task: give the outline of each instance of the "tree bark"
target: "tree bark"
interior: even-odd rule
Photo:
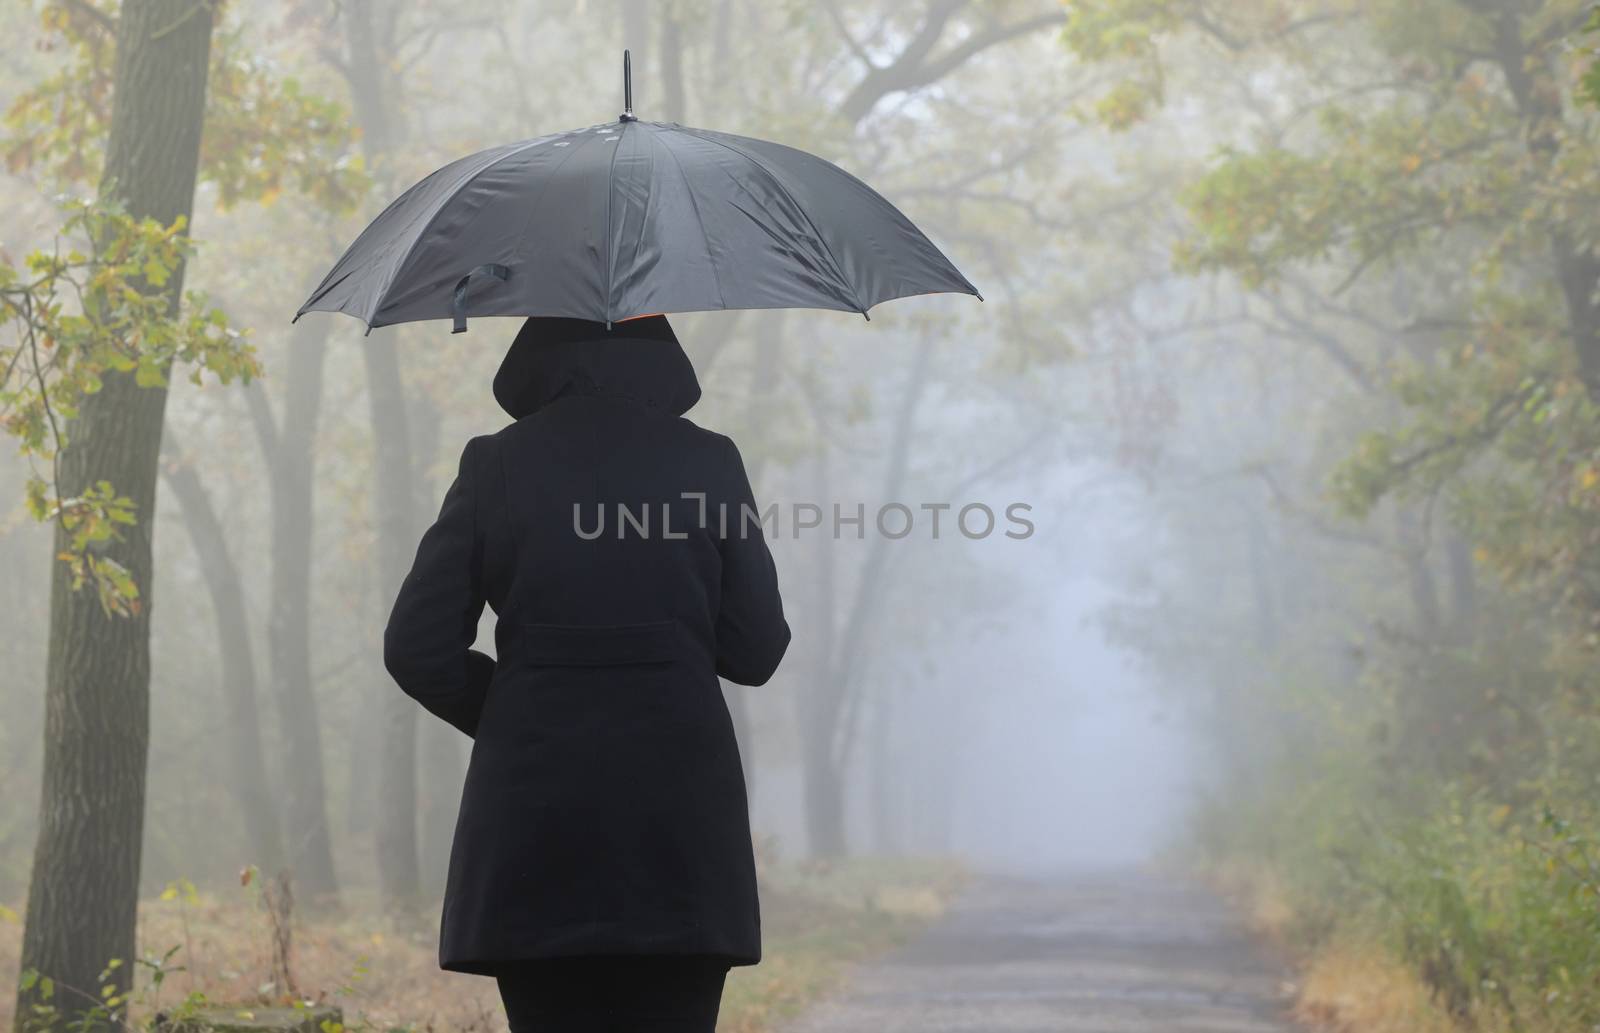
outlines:
[[[1450,618],[1451,622],[1450,639],[1460,645],[1471,645],[1477,639],[1478,609],[1475,566],[1471,541],[1459,533],[1451,533],[1446,542],[1445,551],[1449,579],[1451,606]]]
[[[1494,61],[1499,65],[1521,120],[1528,148],[1548,168],[1555,164],[1561,149],[1559,133],[1563,117],[1561,94],[1547,67],[1536,67],[1531,59],[1522,16],[1515,8],[1496,11],[1491,19]],[[1591,400],[1600,404],[1600,307],[1595,296],[1600,277],[1600,257],[1577,243],[1565,227],[1552,230],[1550,241],[1551,257],[1566,309],[1569,333],[1580,377]]]
[[[436,898],[443,894],[452,842],[468,760],[465,740],[456,729],[441,721],[422,721],[417,730],[417,829],[420,888],[425,898]],[[414,451],[418,457],[438,455],[443,420],[440,411],[425,395],[414,399],[410,409]],[[444,491],[427,467],[419,464],[416,485],[419,498],[440,498]]]
[[[835,747],[838,737],[838,721],[843,695],[837,663],[836,577],[836,543],[819,535],[813,570],[816,579],[812,595],[814,635],[814,685],[797,696],[802,737],[803,801],[806,820],[808,853],[813,857],[827,858],[845,855],[847,847],[842,786]],[[829,457],[825,446],[816,457],[818,505],[824,505],[830,494]]]
[[[1600,284],[1600,258],[1576,246],[1568,233],[1559,230],[1553,235],[1552,252],[1567,311],[1570,336],[1578,363],[1579,375],[1591,401],[1600,404],[1600,305],[1596,301],[1596,291]]]
[[[832,571],[833,543],[824,541],[823,555],[819,559],[818,620],[825,627],[816,647],[824,659],[817,685],[800,697],[804,710],[802,728],[807,738],[803,755],[806,766],[805,800],[813,852],[824,856],[846,852],[842,796],[848,743],[853,735],[860,708],[848,706],[852,695],[860,691],[869,639],[888,589],[886,566],[892,541],[879,533],[872,539],[844,619],[842,637],[835,632],[836,591]],[[884,502],[903,502],[915,429],[915,414],[928,385],[934,343],[926,337],[918,343],[905,389],[894,417],[884,480]],[[826,505],[829,495],[825,481],[818,492],[819,504]]]
[[[1417,624],[1417,635],[1432,648],[1439,643],[1443,621],[1442,611],[1421,516],[1416,511],[1397,506],[1395,516],[1397,542],[1402,553],[1407,575],[1407,582]]]
[[[339,892],[327,811],[326,779],[316,696],[313,690],[310,653],[312,550],[314,525],[315,443],[320,416],[328,326],[327,320],[308,320],[298,324],[290,340],[282,420],[275,422],[264,395],[256,398],[258,436],[268,464],[271,487],[271,544],[270,599],[267,626],[271,691],[286,749],[283,808],[287,843],[286,859],[302,897],[332,902]]]
[[[649,0],[620,0],[618,12],[624,47],[643,52],[649,50],[650,40]]]
[[[869,764],[871,784],[871,833],[874,852],[881,856],[891,855],[897,851],[894,802],[896,767],[890,763],[892,711],[895,700],[893,690],[886,686],[874,694],[870,716],[871,742]]]
[[[870,625],[876,618],[885,590],[888,539],[879,536],[871,545],[845,620],[842,641],[835,631],[835,589],[831,573],[832,553],[826,550],[818,559],[820,583],[825,569],[827,585],[819,585],[818,618],[824,630],[816,648],[821,657],[815,685],[800,697],[804,802],[811,852],[816,855],[844,854],[846,847],[846,817],[843,804],[845,752],[860,709],[846,706],[852,693],[859,692]],[[937,82],[989,48],[1059,24],[1066,15],[1049,12],[973,32],[934,54],[952,21],[967,5],[967,0],[935,0],[925,10],[922,21],[890,62],[870,67],[835,109],[835,116],[850,127],[859,127],[887,94]],[[885,479],[887,501],[897,501],[908,469],[914,412],[926,388],[932,341],[920,341],[911,378],[898,411]]]
[[[416,545],[417,507],[413,449],[399,355],[393,335],[363,339],[363,352],[374,441],[378,584],[384,600],[392,599],[408,568]],[[417,708],[410,699],[385,683],[380,710],[381,739],[377,790],[376,863],[386,904],[408,910],[419,904],[421,887],[417,827]],[[348,0],[345,15],[349,75],[353,102],[363,130],[363,147],[382,184],[389,178],[381,173],[396,141],[397,123],[391,102],[398,88],[383,59],[378,43],[391,36],[393,10],[381,25],[373,0]]]
[[[268,871],[276,871],[284,861],[278,815],[265,765],[257,700],[257,682],[241,576],[228,548],[223,524],[194,467],[174,453],[169,440],[163,472],[167,486],[177,500],[211,598],[217,628],[221,687],[227,718],[227,750],[232,794],[238,803],[250,842],[252,856],[238,859],[241,864],[254,863]]]
[[[814,739],[806,743],[803,787],[806,800],[806,823],[810,857],[827,859],[846,856],[848,844],[844,816],[844,800],[842,774],[832,761],[831,752],[823,750],[821,742]]]
[[[86,398],[61,456],[59,492],[69,498],[102,478],[135,503],[138,522],[104,551],[129,570],[144,595],[136,616],[108,617],[92,592],[74,590],[64,564],[52,566],[46,697],[45,754],[39,829],[32,869],[21,963],[95,998],[106,981],[124,993],[132,976],[149,733],[149,632],[154,599],[152,580],[153,519],[166,389],[139,387],[131,374],[108,373],[99,392]],[[101,193],[119,200],[130,214],[169,223],[192,214],[214,14],[210,4],[191,0],[125,0],[118,21],[111,121]],[[176,309],[184,280],[181,266],[160,291]],[[82,1014],[87,1002],[64,992],[54,1001],[63,1012]],[[36,991],[18,995],[17,1027],[31,1017]],[[104,982],[98,976],[112,958],[123,962]],[[57,550],[67,544],[58,527]]]
[[[1264,655],[1269,655],[1279,646],[1280,630],[1278,607],[1273,581],[1272,560],[1269,554],[1269,531],[1258,511],[1252,509],[1247,512],[1245,525],[1247,554],[1250,577],[1254,634],[1256,647]]]
[[[371,421],[375,444],[375,494],[379,575],[377,582],[385,599],[392,599],[408,569],[415,549],[415,497],[406,403],[395,340],[367,338],[363,343]],[[417,706],[390,684],[384,694],[381,719],[382,739],[379,773],[376,839],[377,862],[384,899],[392,906],[411,907],[418,902],[420,891],[416,810]]]
[[[753,431],[760,426],[778,379],[778,357],[781,352],[784,323],[783,314],[777,313],[769,321],[772,331],[769,340],[757,341],[743,423],[744,430]],[[754,800],[757,783],[756,748],[746,687],[723,683],[723,692],[738,743],[748,798]],[[764,450],[746,459],[747,474],[759,500],[764,497],[761,491],[762,477],[768,460]]]
[[[677,5],[669,0],[658,5],[661,17],[659,55],[661,63],[661,80],[663,92],[660,102],[661,120],[671,122],[687,122],[687,93],[685,81],[683,55],[683,38]]]

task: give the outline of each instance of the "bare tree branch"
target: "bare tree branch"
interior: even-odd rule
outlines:
[[[59,0],[62,6],[70,12],[81,16],[99,27],[110,35],[115,36],[117,29],[117,19],[111,15],[95,6],[87,0]]]
[[[862,79],[840,105],[839,114],[852,123],[860,122],[887,94],[912,89],[938,81],[983,51],[1006,41],[1065,22],[1065,12],[1042,14],[1010,24],[995,24],[972,36],[935,58],[928,58],[949,19],[960,5],[946,1],[935,8],[921,30],[891,64],[875,68]]]

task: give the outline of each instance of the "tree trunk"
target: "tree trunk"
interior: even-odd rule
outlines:
[[[820,556],[820,565],[830,569],[817,606],[826,646],[820,640],[816,649],[823,658],[815,686],[801,696],[805,807],[813,854],[843,853],[846,843],[841,745],[849,740],[848,724],[861,709],[844,706],[852,692],[858,692],[870,624],[877,618],[887,588],[885,571],[887,539],[879,536],[872,544],[858,580],[854,600],[842,622],[843,638],[835,649],[835,596],[831,572],[832,552]],[[961,61],[929,61],[929,54],[942,35],[945,25],[964,5],[953,0],[932,4],[921,24],[896,57],[867,73],[835,108],[835,116],[848,126],[858,127],[884,96],[896,91],[932,83],[977,54],[1009,38],[1045,30],[1055,23],[1059,15],[1019,20],[1013,30],[993,32],[979,44],[961,50]],[[927,338],[919,342],[911,376],[897,416],[885,480],[884,500],[898,500],[908,469],[914,414],[927,385],[933,342]],[[947,815],[941,834],[948,840],[949,828]]]
[[[1279,646],[1279,618],[1272,577],[1272,565],[1268,547],[1269,533],[1266,524],[1257,511],[1251,509],[1246,520],[1246,545],[1250,577],[1254,633],[1256,648],[1264,655],[1268,655]]]
[[[886,856],[895,853],[897,848],[894,800],[896,785],[896,768],[891,762],[891,724],[894,696],[888,683],[873,695],[871,717],[871,752],[867,762],[871,781],[870,798],[871,833],[874,852]]]
[[[1431,648],[1438,645],[1442,628],[1442,612],[1421,518],[1415,511],[1398,506],[1395,515],[1397,541],[1406,567],[1408,587],[1417,623],[1417,636]]]
[[[839,716],[844,695],[837,662],[837,626],[836,545],[830,538],[818,535],[813,571],[816,578],[812,594],[814,647],[813,684],[795,697],[800,711],[799,725],[802,737],[803,795],[809,854],[814,857],[841,857],[847,849],[837,748]],[[816,456],[816,497],[821,505],[831,496],[829,456],[825,445]]]
[[[422,888],[427,899],[437,899],[443,895],[453,837],[468,760],[466,748],[468,741],[454,728],[442,721],[428,721],[419,730],[419,765],[423,776],[419,789],[419,866]]]
[[[385,599],[392,599],[411,562],[415,548],[412,462],[406,403],[394,340],[363,341],[375,450],[379,583]],[[387,905],[404,908],[414,907],[420,899],[420,872],[416,819],[417,709],[415,702],[390,686],[385,694],[381,719],[383,734],[379,772],[376,850],[381,886]]]
[[[135,503],[138,522],[104,551],[127,568],[144,594],[138,614],[127,618],[107,617],[93,592],[74,590],[65,565],[53,564],[46,694],[45,755],[39,830],[32,870],[21,963],[95,998],[106,981],[125,993],[132,974],[149,733],[149,632],[153,606],[152,547],[158,466],[166,390],[139,387],[131,374],[107,373],[101,390],[85,400],[60,458],[60,493],[68,498],[103,478]],[[113,105],[101,193],[119,200],[131,215],[169,223],[192,213],[213,21],[211,5],[190,0],[125,0],[118,19]],[[181,266],[160,290],[176,308],[184,280]],[[35,993],[22,993],[15,1013],[19,1028],[30,1016]],[[86,1002],[62,993],[55,1002],[65,1012],[82,1013]],[[123,962],[105,981],[98,976],[113,957]],[[68,543],[57,528],[57,550]]]
[[[436,898],[443,893],[452,841],[468,759],[464,739],[458,731],[441,720],[422,721],[417,730],[417,824],[420,888],[425,898]],[[413,444],[417,457],[438,455],[443,418],[429,397],[419,397],[411,405],[411,425],[414,430]],[[428,467],[418,462],[417,492],[421,498],[441,498],[444,488],[428,472]]]
[[[1478,610],[1475,569],[1471,542],[1460,533],[1451,533],[1446,542],[1445,551],[1448,568],[1451,604],[1450,618],[1452,625],[1449,636],[1451,640],[1461,645],[1471,645],[1477,638]]]
[[[649,0],[620,0],[619,6],[620,26],[623,46],[642,53],[649,50],[650,38]],[[639,70],[648,73],[648,67]]]
[[[1567,310],[1569,330],[1578,363],[1579,374],[1591,401],[1600,404],[1600,306],[1596,302],[1596,285],[1600,280],[1600,257],[1579,248],[1565,231],[1554,234],[1552,248],[1556,268]]]
[[[768,339],[755,342],[755,353],[751,371],[751,379],[742,426],[744,430],[753,432],[760,428],[777,382],[784,321],[782,313],[772,315],[769,325],[774,329]],[[723,691],[738,742],[748,798],[754,800],[757,778],[755,737],[749,712],[748,693],[745,687],[724,682]],[[765,450],[760,450],[746,459],[747,473],[758,501],[764,497],[760,487],[767,460]]]
[[[731,93],[728,84],[734,71],[732,55],[736,12],[733,0],[718,0],[715,11],[712,16],[711,54],[706,70],[709,81],[703,98],[697,97],[702,109],[702,118],[706,117],[704,111],[707,106],[714,108],[719,116]],[[715,117],[707,119],[706,124],[718,124],[723,119]]]
[[[1492,56],[1500,67],[1521,118],[1528,149],[1548,170],[1560,156],[1559,133],[1563,122],[1562,91],[1551,82],[1549,67],[1535,67],[1530,61],[1523,16],[1510,5],[1493,16]],[[1578,243],[1565,228],[1553,230],[1550,241],[1552,259],[1567,312],[1568,330],[1581,379],[1591,400],[1600,404],[1600,306],[1596,300],[1596,284],[1600,279],[1600,257]]]
[[[661,121],[687,123],[687,90],[685,81],[683,55],[683,36],[676,3],[669,1],[658,6],[661,17],[659,56],[661,71],[662,95],[659,108]]]
[[[274,431],[270,413],[263,417],[263,446],[267,453],[271,483],[271,547],[270,598],[267,625],[271,688],[286,751],[284,815],[288,864],[302,897],[330,902],[339,893],[327,809],[326,779],[317,702],[312,683],[310,637],[316,438],[320,412],[329,325],[325,319],[299,323],[290,342],[282,416]]]
[[[398,344],[391,333],[377,339],[367,337],[362,341],[374,444],[378,585],[386,604],[394,596],[414,554],[417,506],[413,454]],[[420,869],[417,834],[417,708],[413,702],[384,681],[379,720],[381,738],[377,788],[376,863],[386,904],[408,910],[420,900]],[[366,156],[384,184],[384,167],[396,140],[397,126],[392,103],[398,84],[393,82],[380,43],[392,35],[390,22],[379,24],[373,0],[348,0],[345,15],[349,75],[353,102],[361,125]]]
[[[803,753],[806,765],[805,801],[814,854],[844,853],[845,839],[842,796],[847,743],[851,740],[861,707],[847,705],[853,693],[865,691],[861,684],[870,636],[886,597],[889,578],[886,568],[891,540],[880,534],[872,539],[842,624],[843,636],[836,634],[837,593],[833,570],[835,548],[824,538],[818,563],[817,620],[822,629],[816,647],[821,660],[818,682],[799,698],[804,711],[800,727],[807,739]],[[918,343],[905,389],[894,417],[884,480],[883,499],[896,501],[903,497],[914,436],[916,411],[928,386],[934,342],[926,338]],[[819,505],[829,501],[825,451],[819,458]],[[809,770],[820,765],[829,768],[828,772]]]
[[[220,680],[227,717],[227,759],[231,777],[230,788],[238,804],[250,841],[251,856],[236,859],[239,864],[254,863],[269,871],[276,871],[284,862],[279,820],[265,765],[257,700],[257,681],[243,589],[238,569],[228,549],[223,525],[195,469],[176,455],[168,442],[163,476],[179,505],[211,598],[216,623],[220,661]]]
[[[814,858],[833,858],[847,854],[847,840],[844,817],[843,787],[839,771],[829,751],[819,742],[809,740],[806,745],[804,776],[805,808],[809,853]]]

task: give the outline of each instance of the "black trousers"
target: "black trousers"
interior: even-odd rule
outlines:
[[[609,956],[605,957],[571,957],[507,963],[496,973],[499,988],[512,1033],[714,1033],[728,963],[719,959],[694,956]]]

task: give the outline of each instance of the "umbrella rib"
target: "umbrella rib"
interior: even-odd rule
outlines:
[[[415,236],[375,297],[374,315],[384,306],[387,294],[425,235],[443,211],[458,194],[480,176],[501,163],[525,152],[542,143],[563,135],[558,133],[537,138],[519,146],[513,147],[467,176],[455,187],[442,197],[438,207],[429,216]],[[372,325],[369,320],[369,331]]]
[[[860,298],[844,274],[839,262],[809,214],[775,173],[757,157],[744,149],[682,126],[673,126],[678,131],[686,132],[698,139],[713,143],[743,157],[763,173],[768,179],[793,206],[814,234],[823,252],[827,256],[840,285],[849,291],[855,310],[865,315],[867,310],[861,305]]]
[[[704,221],[701,215],[698,200],[695,196],[692,184],[677,154],[663,139],[660,144],[672,159],[684,185],[685,192],[695,213],[696,223],[701,230],[703,243],[714,283],[717,289],[719,302],[724,310],[727,306],[725,294]]]
[[[538,210],[550,188],[551,183],[566,165],[581,149],[580,147],[572,150],[561,158],[540,185],[538,193],[529,205],[525,218],[515,237],[516,245],[514,253],[519,261],[525,258],[524,247],[529,228],[538,214]]]
[[[654,180],[657,161],[655,150],[659,145],[653,134],[645,133],[641,126],[639,131],[643,134],[643,146],[649,150],[640,152],[648,155],[648,172],[641,177],[645,190],[644,198],[640,208],[638,219],[640,231],[634,241],[634,249],[630,259],[630,270],[638,268],[647,230],[651,223],[652,210],[656,202],[656,192]]]
[[[608,170],[607,183],[607,211],[605,244],[606,266],[605,320],[609,328],[613,314],[613,291],[615,256],[613,252],[612,219],[613,200],[616,188],[615,177],[615,167],[617,156],[630,122],[625,120],[619,127]]]
[[[331,311],[313,307],[342,282],[357,272],[357,265],[353,261],[336,280],[335,276],[369,235],[378,233],[377,227],[389,213],[398,209],[410,194],[418,190],[434,177],[442,174],[450,166],[446,165],[431,173],[388,202],[379,213],[346,249],[334,266],[312,292],[309,298],[296,314],[296,320],[310,311]],[[342,307],[333,311],[345,312],[361,320],[366,325],[369,335],[373,328],[368,317],[373,314],[359,309],[353,312],[348,308]],[[465,164],[465,158],[454,164]]]

